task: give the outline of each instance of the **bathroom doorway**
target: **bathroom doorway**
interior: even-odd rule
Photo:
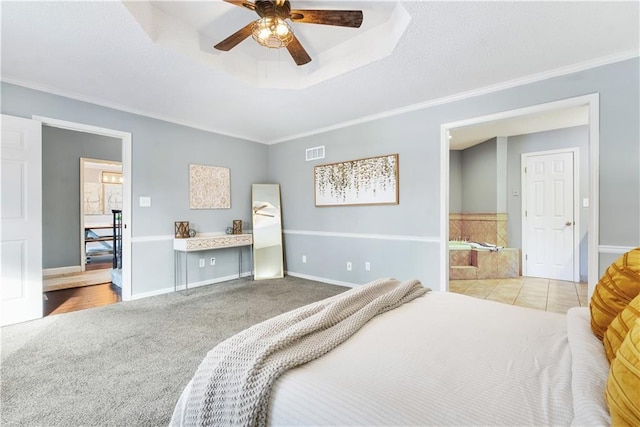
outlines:
[[[449,284],[450,266],[449,239],[450,219],[450,183],[456,180],[450,176],[450,148],[455,147],[456,136],[485,132],[490,130],[495,132],[498,126],[498,132],[491,135],[480,136],[482,142],[498,135],[507,137],[535,132],[542,132],[565,127],[585,126],[587,144],[584,160],[587,165],[587,182],[585,188],[583,226],[590,224],[583,240],[575,245],[585,244],[585,277],[588,281],[588,295],[590,296],[598,277],[598,255],[597,251],[598,231],[597,207],[598,203],[598,160],[599,134],[598,110],[599,96],[595,94],[495,114],[441,125],[441,145],[442,149],[441,166],[442,179],[441,206],[441,255],[442,262],[441,277],[443,283]],[[563,116],[582,109],[587,124],[572,122],[558,125],[557,120],[553,127],[545,129],[536,128],[531,126],[545,122],[541,117]],[[517,190],[508,187],[509,193],[512,197]],[[516,240],[521,241],[521,229]],[[513,127],[515,123],[520,123],[521,128]],[[504,187],[504,183],[495,185]]]

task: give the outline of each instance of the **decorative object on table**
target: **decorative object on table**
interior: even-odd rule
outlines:
[[[231,207],[230,202],[230,172],[229,168],[201,165],[189,164],[190,209],[228,209]]]
[[[315,206],[377,205],[392,204],[398,204],[399,185],[398,180],[398,154],[387,155],[323,165],[314,167]]]
[[[280,188],[278,184],[252,184],[252,191],[253,248],[254,276],[255,280],[275,278],[280,278],[284,276],[283,261],[283,250],[282,241]]]
[[[233,234],[242,234],[242,220],[233,220]]]
[[[197,233],[195,229],[191,229],[190,227],[189,232],[189,237],[193,238],[194,236],[195,238]]]
[[[227,227],[225,231],[226,234],[229,235],[233,234],[233,228],[231,227]]]
[[[175,224],[175,238],[188,238],[189,236],[189,222],[187,221],[177,221],[173,224]]]

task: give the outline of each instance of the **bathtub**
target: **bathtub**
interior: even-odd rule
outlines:
[[[520,268],[520,249],[507,247],[493,252],[489,248],[479,247],[472,242],[455,241],[449,241],[449,273],[450,279],[483,279],[506,278],[518,277],[521,273]]]
[[[487,247],[483,247],[473,242],[457,241],[449,241],[449,250],[470,250],[472,249],[480,251],[487,251],[492,250]],[[500,247],[499,249],[501,250],[504,248]]]

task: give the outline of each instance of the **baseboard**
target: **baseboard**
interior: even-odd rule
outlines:
[[[189,289],[191,289],[199,287],[232,280],[244,277],[248,277],[252,276],[252,272],[244,272],[239,275],[235,275],[225,276],[198,282],[189,283]],[[185,285],[179,285],[176,290],[174,287],[165,288],[147,292],[132,294],[130,300],[140,299],[163,294],[172,293],[176,291],[185,291]]]
[[[43,269],[42,271],[44,277],[74,273],[81,272],[82,270],[81,266],[71,266],[52,268]]]
[[[356,284],[352,283],[339,281],[331,279],[320,277],[303,274],[290,271],[287,271],[286,274],[295,277],[321,282],[329,284],[354,288],[355,287],[360,286],[360,284]]]

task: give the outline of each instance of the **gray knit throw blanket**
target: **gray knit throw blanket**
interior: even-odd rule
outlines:
[[[267,421],[267,409],[271,388],[277,378],[288,370],[322,356],[346,340],[374,316],[395,308],[429,291],[417,280],[401,282],[394,279],[381,279],[326,299],[294,310],[263,322],[243,331],[219,344],[209,352],[197,370],[192,380],[190,393],[184,396],[183,414],[174,413],[171,425],[225,426],[265,426]]]

